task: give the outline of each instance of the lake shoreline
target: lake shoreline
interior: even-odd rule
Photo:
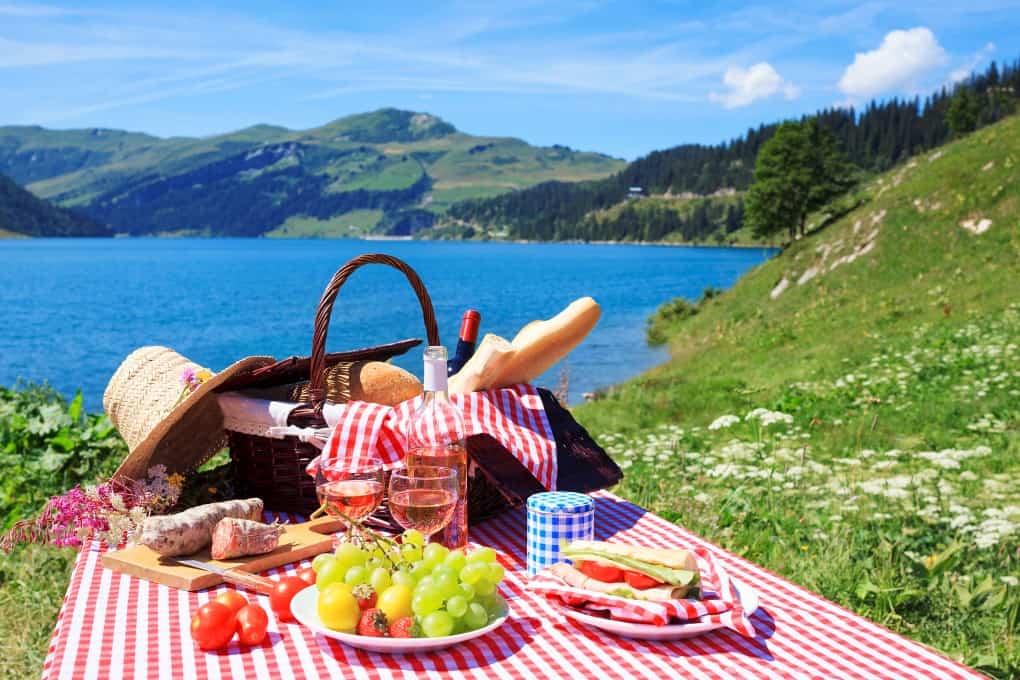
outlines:
[[[133,236],[118,234],[111,236],[54,236],[36,237],[0,229],[0,240],[43,240],[47,239],[62,240],[109,240],[116,239],[139,240],[171,240],[181,238],[192,238],[214,240],[232,239],[257,241],[262,240],[285,241],[352,241],[375,242],[410,242],[414,241],[442,243],[539,245],[544,244],[571,245],[622,246],[697,248],[764,249],[781,250],[783,246],[764,243],[743,243],[721,244],[694,243],[663,241],[599,241],[557,240],[549,241],[522,239],[489,240],[416,238],[411,236],[395,236],[377,235],[333,238],[327,237],[294,237],[239,236],[169,235],[155,235]]]

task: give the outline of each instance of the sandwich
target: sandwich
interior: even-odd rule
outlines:
[[[554,564],[550,571],[572,587],[632,599],[655,601],[665,601],[684,598],[697,599],[700,595],[700,578],[695,557],[690,551],[679,549],[655,549],[598,541],[574,541],[561,548],[561,555],[573,561],[573,566],[563,563]]]

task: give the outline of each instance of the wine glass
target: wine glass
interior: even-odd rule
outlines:
[[[428,538],[448,525],[453,517],[459,495],[459,484],[457,470],[453,468],[415,465],[417,466],[392,471],[390,475],[389,490],[389,506],[391,514],[396,522],[405,529],[415,529]]]
[[[384,471],[381,461],[373,459],[360,465],[357,471],[331,471],[328,475],[324,474],[322,464],[316,470],[316,491],[318,499],[326,514],[339,519],[359,522],[373,513],[382,502],[385,491]]]

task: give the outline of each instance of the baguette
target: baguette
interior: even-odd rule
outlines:
[[[487,387],[498,388],[533,381],[572,351],[588,334],[600,318],[601,310],[598,304],[589,296],[574,301],[561,312],[548,320],[531,322],[518,332],[511,344],[514,351],[512,358],[499,371]]]
[[[456,375],[451,377],[448,382],[448,390],[450,394],[464,394],[493,387],[493,382],[511,359],[515,351],[511,343],[501,337],[491,334],[486,334],[475,353]]]

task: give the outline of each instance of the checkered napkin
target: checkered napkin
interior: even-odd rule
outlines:
[[[547,490],[555,490],[557,475],[556,441],[537,389],[527,383],[511,387],[451,396],[451,402],[461,410],[466,430],[464,436],[481,433],[490,434],[524,465]],[[310,462],[305,470],[313,477],[321,464],[324,477],[336,479],[344,472],[362,469],[367,462],[379,460],[387,470],[399,466],[406,452],[406,435],[412,428],[414,410],[422,399],[418,397],[393,407],[357,401],[333,408],[336,422],[319,456]]]
[[[693,551],[697,559],[701,578],[701,600],[680,599],[663,602],[653,602],[630,599],[571,587],[547,569],[541,571],[530,580],[528,588],[563,604],[596,612],[607,612],[613,619],[661,626],[670,623],[717,623],[732,629],[743,636],[754,638],[757,632],[740,603],[738,595],[729,578],[708,551],[700,548]]]

